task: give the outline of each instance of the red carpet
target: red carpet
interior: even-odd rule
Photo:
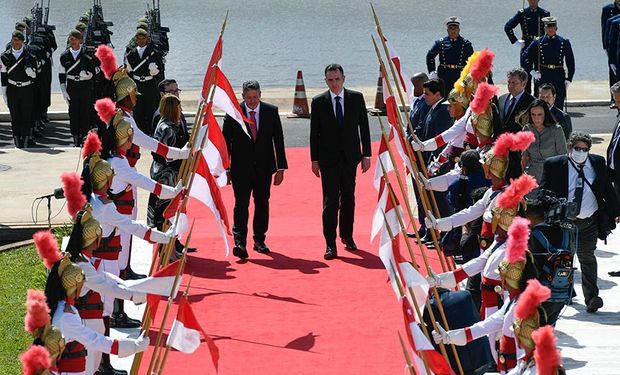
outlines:
[[[272,188],[270,222],[267,243],[273,252],[267,256],[251,251],[251,215],[248,242],[250,257],[247,263],[238,263],[235,256],[225,257],[222,240],[219,236],[212,214],[198,202],[192,202],[189,217],[197,217],[191,245],[200,249],[189,257],[186,274],[194,273],[189,299],[203,329],[214,339],[220,350],[219,374],[401,374],[405,363],[396,332],[404,329],[401,308],[387,282],[387,274],[377,254],[376,246],[369,243],[370,223],[378,195],[372,187],[372,169],[363,175],[358,171],[356,203],[355,239],[361,250],[348,252],[339,244],[339,259],[331,261],[322,260],[325,249],[321,223],[322,200],[320,180],[311,173],[308,148],[288,148],[287,154],[289,169],[281,186]],[[205,341],[196,352],[190,355],[171,350],[165,370],[169,374],[215,374]],[[232,226],[232,210],[234,203],[231,186],[222,190]],[[140,374],[145,373],[151,356],[149,352],[143,359]],[[163,302],[159,307],[158,320],[163,314]],[[176,306],[169,317],[170,323],[176,314]],[[190,279],[184,275],[183,286]]]

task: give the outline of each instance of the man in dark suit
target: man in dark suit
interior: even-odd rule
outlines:
[[[249,214],[248,210],[250,195],[253,194],[255,210],[253,221],[253,227],[254,251],[265,254],[271,251],[264,243],[269,222],[269,208],[270,186],[272,182],[276,186],[282,183],[284,176],[284,170],[288,168],[285,153],[282,127],[277,107],[260,100],[261,93],[259,83],[255,81],[248,81],[243,84],[243,102],[241,107],[245,114],[253,123],[244,123],[245,130],[233,118],[226,116],[223,125],[223,131],[231,161],[229,180],[232,184],[235,198],[233,233],[235,243],[233,254],[243,260],[248,257],[246,245]]]
[[[620,208],[617,196],[608,175],[608,171],[603,157],[589,153],[592,142],[590,135],[574,132],[568,140],[569,154],[552,157],[545,161],[540,187],[555,192],[558,198],[564,198],[577,204],[576,222],[578,237],[576,245],[576,252],[581,266],[582,280],[582,286],[587,312],[593,313],[603,306],[603,302],[599,295],[599,289],[597,285],[597,262],[594,253],[597,243],[597,239],[607,237],[601,233],[607,233],[616,226],[613,219],[618,220],[620,215]]]
[[[620,141],[620,112],[616,118],[616,122],[612,133],[612,137],[609,145],[607,149],[607,166],[610,178],[611,178],[616,194],[620,199],[620,148],[618,148]],[[610,91],[616,105],[620,104],[620,82],[617,82],[612,85]],[[608,275],[615,277],[620,277],[620,271],[611,271]],[[619,169],[618,173],[615,169]]]
[[[564,132],[565,136],[567,140],[572,132],[572,122],[569,114],[566,112],[555,106],[555,102],[556,94],[555,87],[549,83],[544,83],[539,88],[539,99],[544,100],[549,106],[551,112],[555,120],[562,128]]]
[[[501,121],[494,121],[494,137],[496,138],[504,132],[510,132],[515,133],[522,130],[522,125],[518,123],[518,116],[536,99],[530,94],[525,91],[527,85],[528,75],[523,68],[515,68],[507,71],[507,85],[508,93],[501,95],[498,99],[499,113]],[[521,152],[510,152],[509,163],[505,179],[516,178],[522,174],[521,157]]]
[[[339,235],[347,250],[356,250],[357,247],[353,239],[356,167],[360,163],[364,174],[370,167],[371,146],[367,112],[363,96],[360,92],[352,91],[344,88],[345,77],[342,66],[330,63],[324,70],[325,80],[329,90],[313,98],[311,107],[310,144],[312,172],[321,179],[323,195],[323,232],[326,242],[326,251],[324,258],[329,261],[337,256],[336,239],[336,228],[339,222]]]

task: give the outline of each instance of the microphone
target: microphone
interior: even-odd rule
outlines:
[[[53,197],[56,199],[61,199],[65,198],[64,193],[64,191],[62,187],[60,187],[53,190],[55,191],[51,194],[44,195],[37,198],[38,199],[48,199]]]

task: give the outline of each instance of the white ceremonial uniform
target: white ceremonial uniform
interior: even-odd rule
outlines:
[[[471,206],[456,213],[444,219],[450,220],[453,228],[464,225],[482,216],[487,212],[491,213],[495,205],[496,200],[503,188],[498,190],[488,189],[480,200],[479,200]]]

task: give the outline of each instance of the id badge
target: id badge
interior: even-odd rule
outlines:
[[[583,178],[578,178],[576,184],[576,188],[583,188]]]

